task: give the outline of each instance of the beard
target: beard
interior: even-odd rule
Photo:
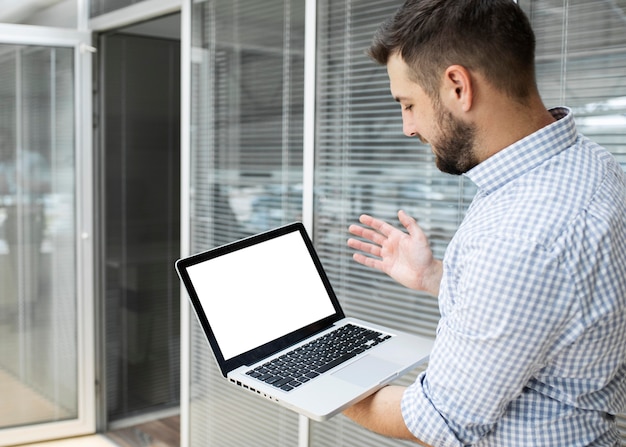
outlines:
[[[440,104],[436,104],[436,110],[439,123],[440,133],[436,139],[431,142],[437,168],[442,172],[455,175],[460,175],[465,173],[477,165],[479,162],[476,158],[474,151],[476,132],[476,125],[466,123],[454,117],[451,112],[445,109]]]

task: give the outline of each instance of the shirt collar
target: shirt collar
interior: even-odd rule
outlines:
[[[529,171],[573,144],[577,137],[577,133],[571,110],[564,106],[548,110],[557,121],[533,133],[498,152],[464,174],[472,180],[483,193],[488,194],[500,188],[509,182]]]

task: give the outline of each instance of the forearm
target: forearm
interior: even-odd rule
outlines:
[[[389,437],[413,441],[427,447],[427,445],[419,441],[407,428],[401,412],[401,399],[406,388],[397,386],[387,386],[365,399],[344,411],[343,414],[365,428],[376,433]]]

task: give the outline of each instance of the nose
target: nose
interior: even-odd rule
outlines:
[[[413,120],[407,119],[407,117],[403,117],[403,133],[408,137],[414,137],[418,135],[418,133],[416,129],[416,126]]]

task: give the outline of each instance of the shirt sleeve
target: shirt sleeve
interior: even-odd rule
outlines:
[[[444,267],[440,299],[444,304],[435,342],[428,368],[405,393],[402,403],[403,414],[408,428],[418,438],[432,445],[453,446],[473,444],[493,430],[511,402],[519,396],[528,382],[548,361],[551,347],[555,344],[574,314],[572,282],[559,261],[559,256],[529,241],[507,240],[500,237],[482,238],[464,243],[462,259],[455,268]]]

